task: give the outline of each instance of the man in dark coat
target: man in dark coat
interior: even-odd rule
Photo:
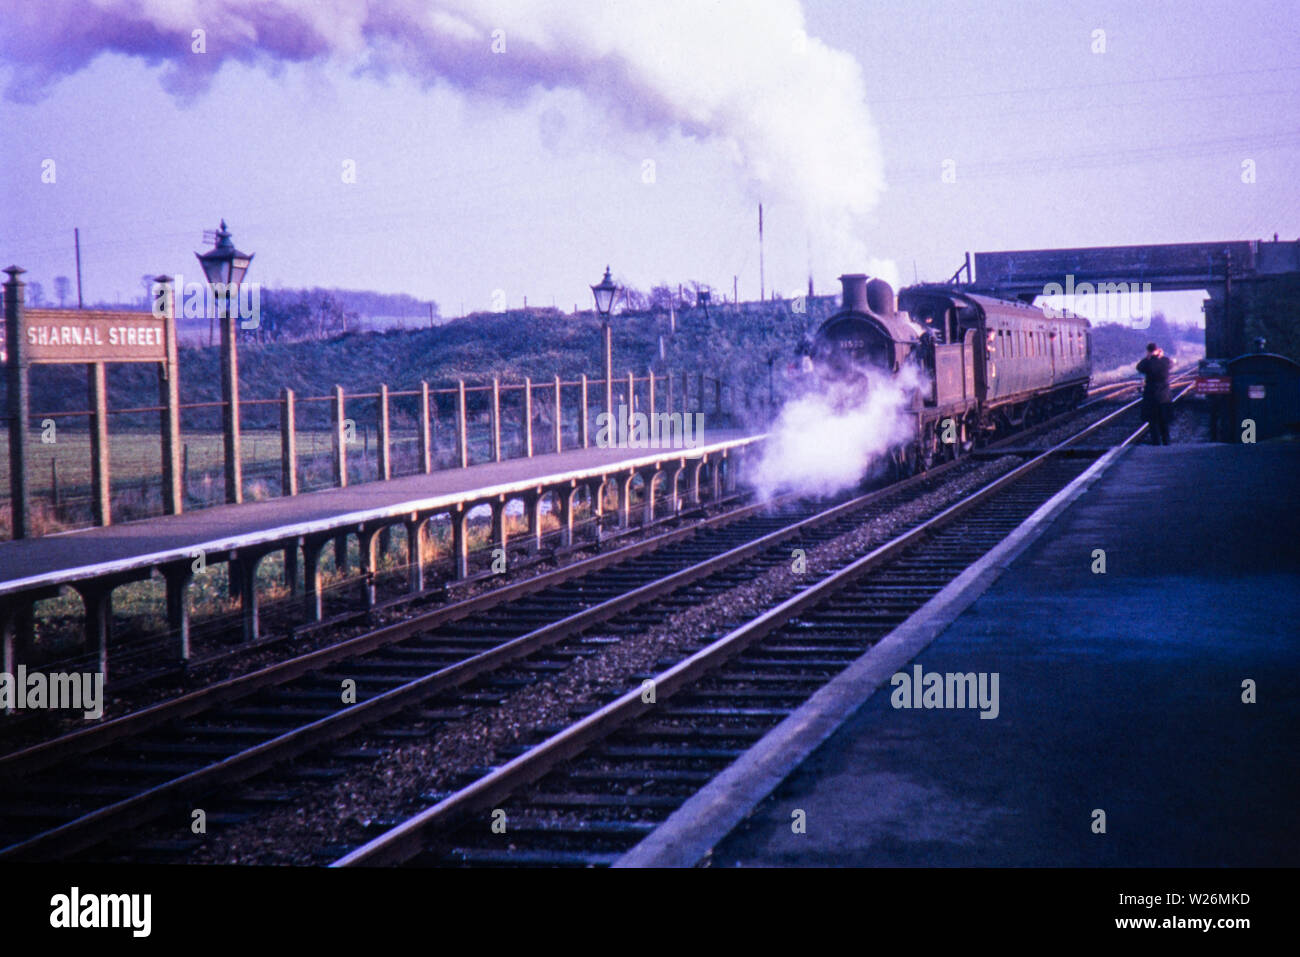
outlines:
[[[1173,362],[1154,341],[1146,346],[1147,355],[1136,366],[1138,372],[1145,376],[1142,409],[1144,418],[1149,424],[1153,443],[1159,445],[1170,445],[1169,428],[1172,416],[1172,397],[1169,380]]]

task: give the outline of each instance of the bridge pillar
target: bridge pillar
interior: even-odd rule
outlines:
[[[404,523],[407,538],[408,564],[408,589],[410,594],[418,594],[424,590],[425,530],[427,517],[416,514],[407,518]]]
[[[1246,346],[1241,309],[1234,306],[1232,294],[1225,283],[1206,288],[1209,297],[1203,305],[1205,317],[1206,357],[1211,358],[1233,358],[1245,352]]]
[[[33,600],[27,596],[18,595],[0,601],[0,667],[6,674],[15,675],[21,657],[28,651],[32,639],[34,623]],[[12,698],[9,707],[2,713],[16,713]]]
[[[505,510],[506,501],[505,496],[499,496],[491,504],[491,529],[490,536],[492,549],[500,548],[505,553],[508,546],[508,531]]]
[[[458,579],[467,578],[469,573],[468,546],[468,507],[463,504],[455,507],[448,512],[452,533],[453,575]]]
[[[543,535],[542,514],[542,503],[545,497],[543,490],[539,489],[524,496],[524,506],[527,523],[527,530],[532,539],[531,546],[534,553],[541,551]]]
[[[334,551],[335,567],[339,574],[346,574],[348,565],[348,532],[338,532],[334,537]]]
[[[595,529],[595,538],[599,542],[603,535],[604,503],[605,479],[601,478],[588,484],[588,493],[591,504],[590,512]]]
[[[690,467],[690,485],[688,494],[690,503],[695,506],[699,506],[702,502],[701,485],[701,479],[703,471],[706,465],[706,459],[703,456]]]
[[[738,488],[739,454],[735,449],[727,449],[722,452],[725,465],[725,488],[728,493],[734,493]]]
[[[630,509],[632,488],[631,487],[637,475],[636,471],[630,471],[618,477],[617,486],[619,499],[618,504],[618,524],[620,528],[627,528],[630,524]]]
[[[283,559],[284,563],[283,572],[284,584],[292,598],[297,592],[297,585],[299,562],[299,543],[297,539],[286,545],[283,551]]]
[[[573,545],[574,520],[574,513],[580,488],[575,482],[568,488],[559,490],[558,497],[559,518],[561,525],[561,543],[565,548]]]
[[[308,621],[317,622],[323,618],[323,598],[321,584],[320,562],[323,550],[329,540],[329,536],[314,535],[303,538],[304,597],[305,611]]]
[[[74,586],[81,595],[85,613],[85,635],[87,648],[93,648],[97,651],[98,670],[107,682],[108,670],[108,648],[112,630],[112,606],[111,595],[114,583],[110,582],[88,582]]]
[[[266,552],[262,551],[240,550],[236,555],[235,567],[237,568],[240,586],[241,620],[241,637],[244,642],[257,641],[260,632],[259,611],[259,600],[256,587],[256,579],[257,569]]]
[[[358,531],[359,549],[363,575],[362,582],[362,596],[363,606],[368,612],[376,603],[376,578],[379,562],[379,540],[385,526],[365,526]]]
[[[166,604],[169,631],[177,636],[177,654],[180,661],[187,663],[191,656],[190,635],[190,618],[188,604],[188,592],[193,576],[192,565],[187,561],[182,561],[163,568],[166,591]]]
[[[675,515],[681,510],[681,500],[679,488],[679,480],[687,466],[684,459],[673,463],[671,468],[666,470],[668,477],[667,499],[670,513]]]
[[[648,526],[653,523],[655,515],[655,502],[654,489],[656,481],[661,473],[657,466],[645,469],[641,473],[644,484],[643,525]]]

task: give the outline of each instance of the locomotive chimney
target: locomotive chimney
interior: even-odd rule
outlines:
[[[842,284],[842,309],[849,310],[867,312],[867,293],[866,289],[868,277],[864,274],[844,274],[839,277]]]
[[[895,302],[893,288],[882,279],[870,279],[866,274],[844,274],[839,277],[842,284],[843,294],[842,308],[879,316],[893,315],[895,311]]]

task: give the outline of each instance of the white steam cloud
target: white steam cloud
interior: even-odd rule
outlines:
[[[755,473],[754,485],[763,499],[790,492],[821,498],[854,486],[877,466],[891,449],[911,437],[916,421],[909,413],[913,395],[922,383],[919,371],[909,364],[896,377],[883,370],[870,369],[857,381],[828,380],[809,393],[788,402],[769,431],[770,435]]]
[[[861,218],[875,206],[884,185],[879,137],[868,110],[861,68],[852,56],[808,35],[799,0],[622,0],[372,0],[368,3],[318,0],[51,0],[13,5],[0,36],[0,58],[13,68],[6,94],[14,100],[36,101],[59,79],[83,68],[102,53],[117,52],[164,64],[163,84],[178,97],[196,98],[228,59],[275,69],[282,63],[330,59],[377,75],[395,71],[512,103],[532,89],[572,88],[612,111],[630,129],[683,133],[723,145],[756,195],[800,210],[817,262],[851,265],[865,260]],[[195,30],[202,30],[205,53],[194,53]]]

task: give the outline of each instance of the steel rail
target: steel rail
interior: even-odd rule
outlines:
[[[961,459],[839,504],[494,647],[209,764],[1,849],[0,860],[29,858],[75,852],[102,842],[112,831],[148,821],[177,800],[249,778],[467,682],[746,559],[766,549],[956,467]],[[394,643],[430,627],[430,619],[455,620],[487,606],[483,603],[541,589],[538,577],[346,641],[113,721],[111,734],[107,726],[87,730],[3,757],[0,765],[20,763],[23,775],[165,722],[207,710],[211,705],[240,697],[271,684],[279,684],[339,660]],[[590,572],[611,563],[615,555],[651,550],[652,544],[687,536],[709,523],[737,517],[730,513],[556,571],[576,576],[580,565]],[[736,511],[746,515],[766,508],[763,502]]]
[[[1135,400],[1001,476],[931,518],[822,579],[655,676],[652,680],[655,691],[653,703],[645,700],[642,688],[633,689],[449,796],[333,862],[332,867],[401,864],[423,852],[429,834],[453,826],[473,812],[489,807],[522,787],[541,778],[559,764],[579,754],[631,720],[653,710],[658,701],[691,684],[811,607],[940,529],[1019,480],[1074,443],[1132,409],[1141,400]],[[1140,437],[1147,428],[1146,423],[1120,444],[1126,445]]]

